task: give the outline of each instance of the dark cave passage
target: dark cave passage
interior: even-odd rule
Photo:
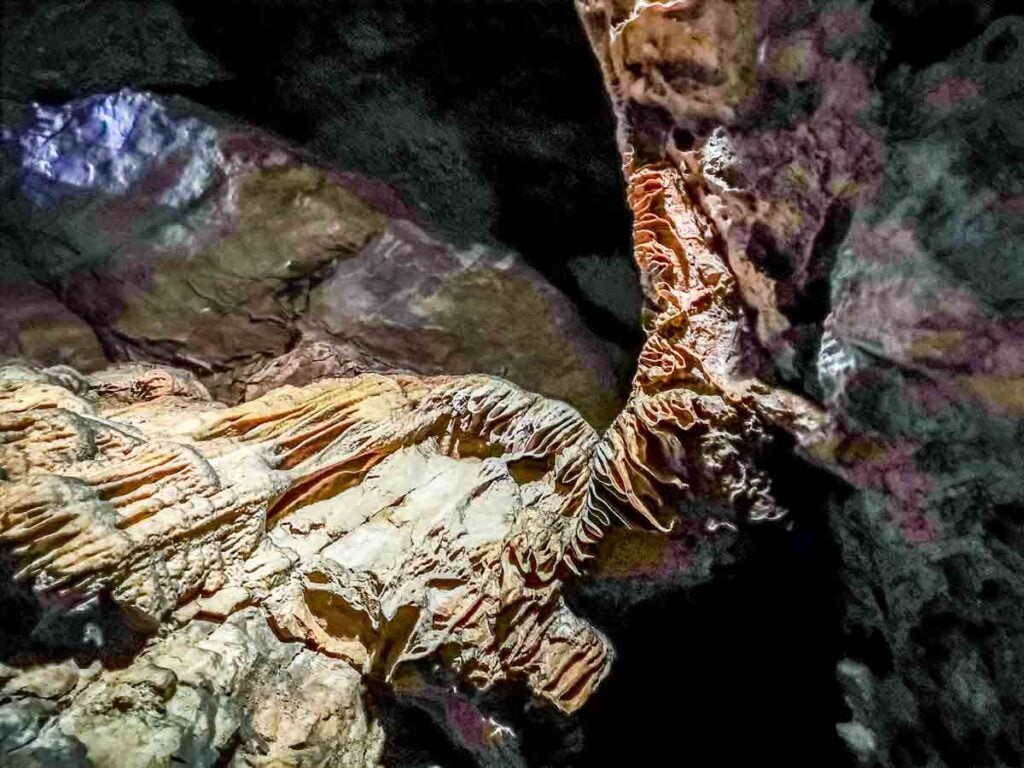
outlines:
[[[796,458],[783,438],[766,457],[779,500],[789,511],[788,525],[748,528],[732,562],[715,566],[710,581],[688,589],[661,589],[648,599],[621,607],[614,583],[588,584],[586,580],[569,595],[573,606],[607,632],[617,652],[611,675],[579,715],[585,738],[579,766],[653,765],[746,766],[765,760],[794,768],[852,768],[853,764],[834,727],[848,717],[834,672],[841,653],[840,558],[824,510],[849,493],[842,483]]]

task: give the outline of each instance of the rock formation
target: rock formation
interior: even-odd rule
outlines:
[[[516,255],[480,245],[458,249],[431,236],[393,190],[376,181],[326,168],[279,140],[183,102],[125,90],[50,107],[36,105],[6,133],[9,155],[4,167],[4,225],[20,234],[5,245],[0,349],[4,354],[94,371],[111,361],[158,361],[195,371],[215,394],[230,401],[256,396],[284,383],[305,384],[317,377],[366,371],[406,370],[424,374],[481,372],[503,376],[549,396],[569,400],[598,425],[607,424],[618,409],[616,371],[623,363],[622,352],[587,330],[566,298]]]
[[[645,604],[656,615],[666,594],[711,595],[756,548],[815,547],[828,539],[826,601],[800,609],[835,611],[813,723],[770,756],[789,765],[1015,766],[1023,751],[1024,323],[1021,100],[1023,24],[998,2],[974,3],[959,29],[911,45],[916,26],[961,3],[746,0],[575,0],[614,109],[643,300],[643,343],[625,404],[615,398],[616,354],[582,325],[565,298],[516,257],[438,242],[389,187],[321,165],[282,141],[187,104],[129,90],[33,109],[6,133],[5,224],[15,257],[5,264],[0,351],[13,358],[0,368],[0,598],[23,618],[0,635],[0,752],[15,765],[430,765],[438,757],[397,758],[394,735],[412,711],[441,727],[456,759],[483,765],[654,763],[713,757],[724,764],[762,749],[741,701],[766,680],[788,687],[785,674],[740,676],[712,737],[674,710],[651,722],[635,697],[700,696],[702,689],[680,691],[699,666],[777,664],[761,650],[790,643],[798,629],[758,624],[726,651],[688,658],[688,644],[661,626],[712,634],[688,613],[642,624],[653,634],[613,649]],[[646,679],[615,680],[626,653],[648,656]],[[621,700],[587,714],[610,688]]]
[[[252,755],[305,764],[333,750],[352,764],[375,761],[382,736],[357,694],[362,675],[423,702],[449,678],[472,693],[513,681],[568,715],[580,708],[607,673],[613,652],[604,637],[568,610],[560,593],[609,529],[638,529],[702,540],[782,516],[759,460],[770,428],[809,434],[822,418],[814,406],[757,378],[734,279],[708,243],[710,227],[670,174],[639,170],[631,178],[638,260],[653,310],[629,405],[601,438],[576,411],[493,378],[366,374],[348,378],[328,377],[372,367],[338,339],[353,326],[394,327],[364,296],[414,226],[400,221],[381,235],[381,218],[351,194],[326,185],[319,176],[287,167],[229,178],[227,195],[298,198],[300,212],[261,205],[233,225],[239,235],[207,234],[214,244],[183,257],[142,251],[158,270],[139,292],[126,256],[55,292],[89,320],[108,356],[185,362],[227,395],[267,393],[228,410],[216,405],[194,374],[136,363],[83,374],[66,367],[10,366],[4,371],[3,542],[10,552],[15,581],[28,585],[45,612],[75,613],[108,601],[116,621],[141,642],[125,670],[96,669],[85,678],[75,661],[11,665],[12,755],[39,760],[83,756],[101,764],[112,761],[126,732],[169,731],[125,760],[245,761]],[[349,716],[341,728],[322,728],[330,713],[315,707],[289,713],[284,735],[250,730],[286,703],[256,701],[275,658],[298,653],[303,657],[294,684],[301,685],[325,664],[346,686],[325,707],[345,699]],[[77,158],[94,103],[70,105],[71,145],[54,151],[65,163],[29,168],[23,183],[31,205],[46,205],[96,168],[112,169],[106,193],[121,201],[137,179],[122,182],[118,153],[99,164],[94,145]],[[220,683],[177,656],[193,642],[233,666],[238,652],[252,659],[243,682]],[[125,92],[100,102],[189,137],[202,132],[198,124],[176,125],[145,97]],[[471,737],[461,735],[462,747],[488,755],[504,742],[502,726],[475,707],[467,698]],[[274,335],[288,317],[298,317],[303,339],[250,377],[233,362],[269,357]],[[286,273],[332,269],[299,303],[274,283],[281,262]],[[335,334],[319,343],[348,370],[306,366],[308,318]],[[230,718],[199,729],[195,689],[212,687]],[[332,261],[336,250],[354,250],[376,236],[356,272]],[[215,171],[191,169],[157,191],[165,198],[194,175],[206,180]],[[33,688],[41,675],[67,678],[47,699]],[[375,288],[392,317],[399,281]],[[440,280],[444,264],[420,258],[410,266]],[[22,138],[24,164],[38,157],[31,131]],[[178,701],[178,680],[187,681],[189,704]],[[386,371],[403,353],[391,343]],[[297,265],[295,253],[310,253],[310,267]],[[331,233],[330,246],[318,245],[318,231]],[[202,323],[202,313],[217,312],[217,323]],[[169,711],[183,721],[158,725]],[[264,227],[271,248],[258,247]]]
[[[635,221],[635,251],[651,306],[648,337],[628,414],[645,386],[661,394],[674,371],[699,370],[674,378],[725,396],[723,432],[757,444],[760,423],[792,428],[805,456],[850,484],[826,513],[843,562],[845,626],[836,671],[845,693],[846,717],[836,730],[863,765],[1014,765],[1024,753],[1024,688],[1020,680],[1024,578],[1020,557],[1023,359],[1020,251],[1024,227],[1015,204],[1021,177],[1005,163],[1024,147],[1012,115],[1020,110],[1021,22],[996,3],[971,4],[948,49],[939,34],[907,63],[907,35],[929,35],[928,26],[913,27],[918,14],[937,26],[940,4],[835,3],[577,0],[614,104]],[[817,401],[822,411],[743,383],[746,370]],[[646,422],[675,430],[693,418],[679,399]],[[771,502],[755,480],[730,498],[770,514]],[[736,477],[753,479],[744,449],[730,446]],[[702,461],[691,459],[684,471],[665,472],[663,483],[682,478]]]
[[[12,730],[5,734],[5,751],[18,759],[59,760],[85,755],[99,764],[147,765],[177,755],[204,764],[256,754],[288,764],[312,764],[326,755],[344,765],[375,764],[381,736],[368,721],[359,694],[361,674],[403,689],[442,684],[439,670],[475,689],[514,679],[567,714],[577,710],[606,673],[612,652],[603,637],[565,608],[559,578],[577,568],[594,537],[583,504],[596,432],[571,408],[486,376],[429,378],[370,375],[285,387],[233,409],[216,405],[192,376],[172,369],[131,365],[84,377],[69,369],[3,368],[0,540],[13,559],[15,581],[28,585],[47,610],[75,614],[109,598],[125,625],[154,638],[126,669],[81,668],[73,661],[6,667]],[[341,686],[311,701],[265,700],[264,687],[331,687]],[[43,652],[43,641],[21,649],[26,661]],[[134,732],[142,740],[137,750],[124,741]],[[20,629],[38,642],[37,626]],[[91,643],[88,627],[76,642]]]

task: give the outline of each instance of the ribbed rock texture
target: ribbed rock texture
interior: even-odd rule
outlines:
[[[648,340],[628,408],[609,436],[651,446],[652,437],[693,424],[696,402],[715,403],[714,413],[741,442],[729,446],[726,462],[702,444],[680,470],[662,458],[648,489],[686,481],[702,461],[748,482],[714,489],[763,516],[773,507],[747,460],[764,424],[793,425],[804,455],[849,484],[824,510],[839,551],[845,619],[836,669],[846,700],[836,732],[862,764],[885,766],[1019,765],[1024,753],[1024,613],[1024,563],[1021,546],[1024,475],[1024,282],[1020,114],[1024,26],[1003,4],[806,2],[577,0],[615,106],[635,222],[635,253],[650,304]],[[792,397],[742,383],[754,371],[817,402],[823,412],[792,406]],[[951,32],[940,17],[948,4],[960,24]]]
[[[564,606],[560,580],[576,570],[596,536],[585,503],[595,433],[573,409],[488,377],[421,378],[370,374],[294,388],[287,386],[233,409],[216,405],[191,374],[135,364],[84,377],[70,369],[0,368],[0,541],[9,555],[15,583],[26,585],[42,606],[41,619],[6,629],[4,753],[18,764],[85,763],[142,766],[182,759],[189,764],[376,765],[381,751],[382,728],[362,703],[362,675],[423,699],[449,679],[471,692],[514,681],[566,714],[577,710],[606,673],[613,654],[605,639]],[[117,644],[97,622],[73,620],[108,604],[122,632],[138,634],[143,650],[129,651],[129,665],[100,663]],[[498,749],[504,739],[502,726],[475,712],[468,699],[454,732],[466,732],[467,750]],[[66,623],[62,631],[47,628],[47,620]]]

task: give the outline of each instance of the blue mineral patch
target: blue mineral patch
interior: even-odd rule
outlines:
[[[34,105],[27,126],[20,129],[3,128],[0,139],[20,151],[23,193],[37,205],[47,207],[81,191],[97,191],[115,195],[123,194],[150,170],[175,155],[184,159],[184,166],[170,187],[163,192],[159,202],[172,207],[182,207],[200,196],[210,184],[214,170],[222,160],[216,129],[195,118],[174,116],[153,94],[123,89],[114,93],[94,95],[58,106]]]

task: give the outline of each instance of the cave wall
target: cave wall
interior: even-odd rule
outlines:
[[[577,302],[594,329],[631,350],[637,342],[638,295],[629,250],[629,228],[614,142],[613,119],[571,3],[544,0],[533,2],[328,3],[314,2],[134,2],[103,0],[82,6],[53,0],[4,0],[2,19],[4,39],[0,79],[5,110],[32,101],[61,103],[76,97],[127,87],[183,96],[309,149],[325,162],[384,181],[401,192],[431,227],[459,247],[481,242],[515,250]]]
[[[564,604],[554,640],[598,638],[580,654],[606,653],[569,717],[553,711],[543,674],[510,665],[484,683],[471,662],[485,651],[502,655],[471,632],[439,645],[404,686],[371,675],[367,705],[353,692],[345,726],[351,735],[309,729],[308,756],[291,754],[285,734],[241,731],[236,740],[179,723],[168,754],[227,760],[259,750],[260,737],[301,764],[350,739],[353,760],[388,764],[743,764],[766,755],[790,765],[1015,766],[1023,753],[1024,258],[1021,111],[1024,23],[1012,2],[578,2],[580,28],[568,4],[92,4],[74,34],[51,29],[72,11],[58,3],[5,4],[5,120],[21,116],[32,99],[59,102],[129,84],[249,140],[236,156],[258,159],[254,184],[296,172],[286,191],[344,202],[352,226],[311,254],[312,276],[329,263],[331,294],[358,281],[394,286],[396,272],[348,267],[363,238],[380,238],[360,255],[376,260],[399,234],[415,244],[408,262],[428,267],[406,297],[447,284],[481,251],[468,246],[516,249],[535,270],[566,292],[589,327],[582,330],[537,274],[502,261],[499,280],[458,295],[483,318],[509,275],[568,319],[503,335],[457,363],[516,378],[500,366],[501,345],[527,345],[542,332],[584,343],[593,332],[623,349],[645,335],[632,384],[601,406],[601,436],[571,418],[580,445],[538,438],[525,462],[521,444],[500,450],[474,442],[494,381],[447,380],[427,409],[443,425],[425,434],[399,419],[403,445],[463,478],[471,501],[496,471],[517,524],[544,521],[508,538],[516,562],[500,560],[532,600],[546,583]],[[4,668],[7,704],[14,703],[18,747],[78,756],[96,723],[68,706],[73,692],[127,703],[126,721],[161,723],[159,701],[197,713],[191,694],[203,673],[172,664],[180,693],[153,671],[89,677],[61,663],[32,678],[31,660]],[[43,366],[14,367],[4,375],[16,449],[28,418],[55,429],[45,409],[75,404],[168,437],[165,409],[216,409],[201,390],[165,391],[149,381],[185,375],[119,370],[82,377]],[[410,325],[397,356],[348,367],[353,353],[274,346],[241,396],[268,395],[231,416],[262,420],[261,403],[318,396],[317,386],[283,394],[274,387],[369,370],[385,370],[416,410],[415,357],[423,326]],[[296,653],[253,629],[254,615],[285,601],[211,586],[180,597],[191,628],[219,653]],[[324,662],[346,626],[289,623],[291,636],[307,640],[293,679]],[[78,350],[83,337],[72,316],[37,322],[35,339]],[[220,686],[217,707],[249,707],[268,671]],[[623,268],[632,220],[634,256],[644,294],[643,314],[621,297],[633,267]],[[385,593],[332,570],[334,599]],[[107,474],[71,455],[58,472],[102,486]],[[299,549],[319,540],[319,524],[279,518]],[[188,366],[143,334],[137,357]],[[372,495],[378,484],[413,474],[394,466],[357,483]],[[225,444],[171,430],[215,461]],[[593,407],[540,377],[524,382],[546,393]],[[406,201],[363,178],[325,170],[360,171],[402,191]],[[522,293],[507,291],[502,317],[515,316]],[[331,483],[313,503],[344,507]],[[354,692],[357,678],[343,665],[326,664]],[[322,573],[287,576],[315,593]],[[227,162],[225,177],[246,178],[253,168]],[[450,596],[454,580],[429,581],[424,588]],[[556,497],[573,533],[559,542],[565,519],[551,515]],[[565,415],[554,404],[538,400],[537,413]],[[46,466],[29,450],[29,476]],[[277,436],[259,451],[287,451]],[[226,636],[253,637],[226,650]],[[584,29],[596,54],[595,68],[584,45]]]
[[[616,107],[631,198],[656,189],[683,202],[660,208],[634,241],[653,318],[649,338],[664,337],[654,359],[686,341],[702,311],[677,300],[686,321],[664,330],[660,314],[673,304],[682,259],[704,244],[727,263],[740,288],[755,352],[737,364],[803,394],[824,408],[827,423],[798,438],[798,452],[843,482],[816,502],[834,545],[840,636],[829,639],[844,700],[835,729],[853,758],[865,765],[1014,765],[1022,759],[1020,511],[1023,493],[1021,312],[1024,223],[1018,212],[1023,21],[1010,3],[777,3],[771,2],[641,3],[580,0],[579,6]],[[797,484],[797,498],[812,493],[805,472],[772,474],[774,486]],[[814,763],[793,732],[782,752]],[[836,603],[820,595],[814,610],[832,611]],[[717,275],[708,290],[719,295]]]

